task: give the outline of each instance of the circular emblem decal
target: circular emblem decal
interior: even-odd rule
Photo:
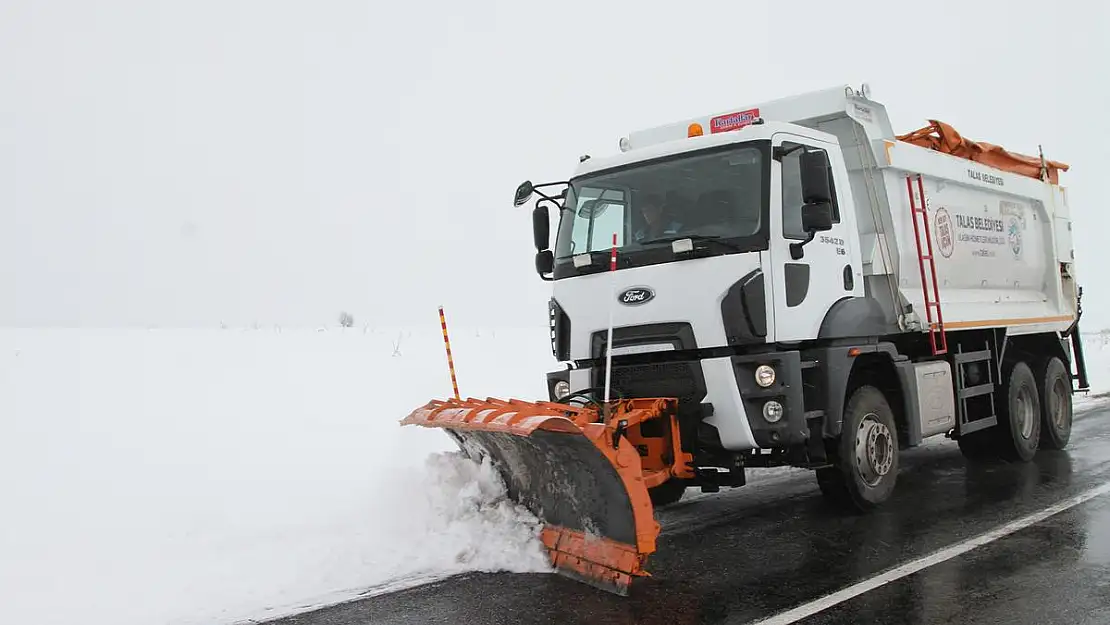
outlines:
[[[939,250],[945,258],[950,258],[954,250],[954,241],[952,220],[947,210],[942,207],[937,210],[934,222],[935,228],[935,236]]]
[[[1007,233],[1008,241],[1012,253],[1015,258],[1020,258],[1022,250],[1022,237],[1021,226],[1017,217],[1011,216],[1009,221]]]
[[[618,301],[622,304],[627,305],[639,305],[647,302],[654,298],[654,293],[650,288],[644,287],[635,287],[624,290],[618,297]]]

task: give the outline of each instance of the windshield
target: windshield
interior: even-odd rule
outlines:
[[[615,232],[618,246],[627,254],[667,245],[669,240],[686,236],[718,239],[736,249],[744,249],[765,231],[769,167],[766,142],[740,144],[643,163],[574,180],[570,184],[554,250],[556,259],[565,259],[574,255],[610,249]]]

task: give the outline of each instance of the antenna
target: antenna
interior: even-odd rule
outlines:
[[[616,269],[617,253],[617,233],[613,232],[610,262],[611,290],[611,295],[609,303],[609,310],[608,333],[606,347],[606,369],[604,402],[607,410],[610,398],[611,376],[612,343],[613,327],[613,313],[616,301],[616,277],[615,273]]]

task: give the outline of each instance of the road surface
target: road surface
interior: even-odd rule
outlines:
[[[1095,409],[1078,410],[1068,451],[1040,453],[1032,464],[969,465],[953,442],[943,438],[905,452],[896,494],[885,508],[868,516],[845,516],[826,507],[811,473],[802,471],[753,472],[746,487],[705,495],[690,489],[686,499],[659,514],[663,530],[649,565],[653,578],[635,580],[631,597],[620,598],[551,574],[472,574],[385,595],[371,597],[273,621],[273,625],[329,625],[466,623],[470,625],[521,623],[642,625],[886,623],[904,625],[931,623],[1110,623],[1110,411],[1103,405]]]

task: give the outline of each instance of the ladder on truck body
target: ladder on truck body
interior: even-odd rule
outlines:
[[[916,178],[920,203],[916,202],[913,176],[907,176],[906,180],[909,197],[913,227],[915,235],[915,247],[917,254],[931,347],[933,355],[943,355],[948,351],[936,273],[936,269],[922,176],[917,173]],[[922,249],[921,238],[921,230],[924,230],[926,248]],[[926,280],[926,261],[928,265],[931,280]],[[922,226],[918,225],[918,214],[921,214]],[[930,298],[930,283],[932,288],[932,293]]]
[[[957,421],[955,429],[960,437],[996,425],[997,421],[995,401],[996,375],[1001,376],[1001,361],[996,362],[989,341],[982,350],[966,352],[958,341],[952,360],[955,370]],[[968,366],[977,366],[979,370],[974,385],[968,386]],[[971,399],[982,398],[975,407],[969,406]]]

